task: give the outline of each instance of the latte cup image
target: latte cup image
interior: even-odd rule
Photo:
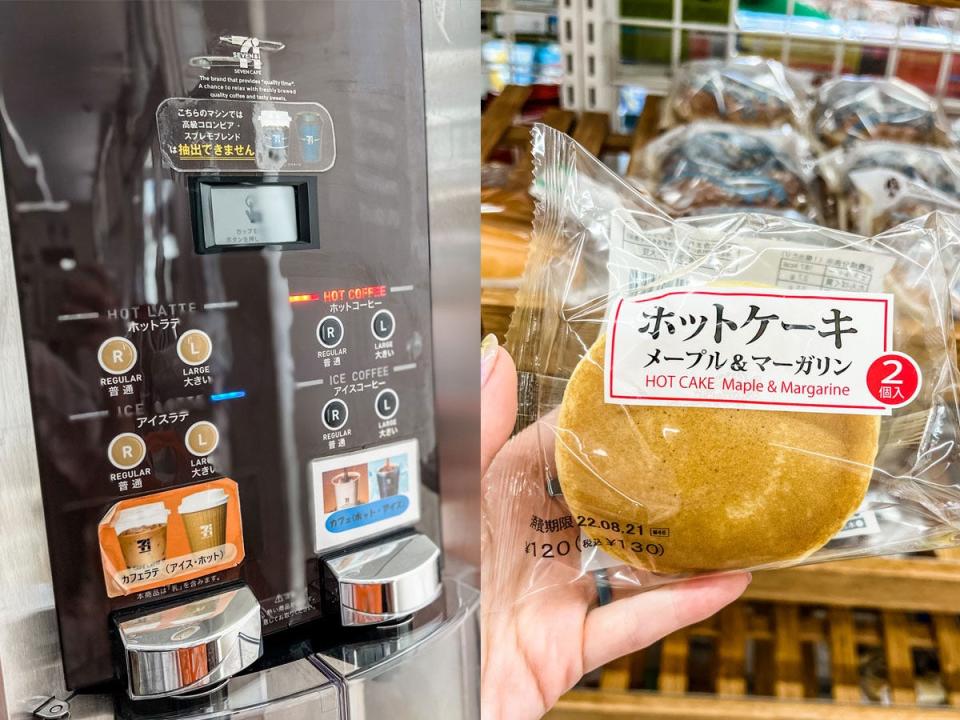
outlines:
[[[113,528],[116,533],[126,566],[131,569],[148,566],[165,559],[167,542],[167,525],[170,512],[162,502],[158,502],[120,510],[113,523]]]
[[[379,494],[381,498],[391,497],[397,495],[399,491],[400,469],[398,465],[392,464],[388,460],[376,471]]]
[[[360,474],[356,472],[345,472],[335,476],[332,480],[335,493],[336,503],[337,510],[355,506],[357,504],[358,486],[360,478]]]
[[[220,487],[197,492],[184,497],[178,508],[178,512],[184,524],[191,551],[196,552],[217,547],[226,543],[226,521],[229,496]]]

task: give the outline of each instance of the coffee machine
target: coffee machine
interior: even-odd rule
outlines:
[[[475,718],[479,716],[476,551],[476,437],[475,321],[475,248],[477,207],[479,3],[405,0],[286,0],[70,1],[0,3],[0,367],[0,455],[7,470],[1,490],[0,590],[9,609],[0,627],[0,718]]]

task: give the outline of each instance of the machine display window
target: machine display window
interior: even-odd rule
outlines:
[[[196,249],[200,254],[251,249],[296,249],[315,245],[316,211],[314,180],[309,178],[275,180],[263,178],[204,178],[193,178],[190,186]]]

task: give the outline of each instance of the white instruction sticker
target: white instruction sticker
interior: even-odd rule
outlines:
[[[877,534],[881,531],[875,511],[862,511],[856,513],[849,518],[842,529],[831,540]]]
[[[620,299],[611,304],[605,362],[605,401],[616,404],[703,407],[735,407],[772,410],[887,415],[892,407],[906,405],[917,395],[921,381],[919,369],[909,357],[892,351],[894,297],[887,293],[838,293],[746,287],[706,288],[661,291]]]

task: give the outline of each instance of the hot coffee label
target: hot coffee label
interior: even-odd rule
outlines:
[[[920,389],[920,370],[909,357],[892,351],[894,296],[882,293],[832,293],[750,287],[706,288],[653,292],[612,302],[608,321],[605,366],[605,400],[611,404],[704,407],[884,415],[912,400]]]
[[[420,467],[418,442],[414,439],[347,454],[315,460],[311,464],[316,523],[315,532],[315,551],[319,553],[339,548],[390,530],[415,524],[420,519]]]

